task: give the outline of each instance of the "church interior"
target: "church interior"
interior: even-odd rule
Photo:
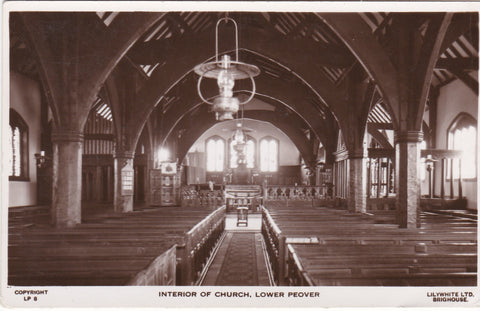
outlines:
[[[9,14],[9,63],[9,126],[4,125],[8,147],[8,232],[8,286],[212,285],[217,286],[473,286],[477,285],[477,214],[478,12],[358,12],[336,13],[308,12],[21,12]]]

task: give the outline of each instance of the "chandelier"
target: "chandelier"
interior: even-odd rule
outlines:
[[[216,119],[220,121],[233,119],[233,114],[238,112],[239,106],[248,103],[254,97],[256,89],[255,84],[254,77],[259,75],[260,71],[258,67],[254,65],[245,63],[239,61],[238,38],[238,30],[237,23],[231,18],[225,17],[217,21],[215,35],[215,61],[203,63],[195,66],[194,70],[200,77],[197,84],[197,91],[202,101],[212,106],[212,110],[216,115]],[[218,32],[219,26],[222,22],[227,23],[230,21],[234,24],[235,32],[235,60],[231,59],[230,55],[226,54],[222,55],[220,60],[218,49]],[[247,79],[248,77],[251,81],[252,87],[249,98],[241,103],[237,97],[233,97],[233,88],[235,84],[235,80]],[[219,90],[219,95],[215,96],[212,101],[205,99],[201,90],[201,83],[204,78],[216,79]]]
[[[235,151],[236,151],[237,157],[237,164],[246,164],[246,157],[247,141],[247,137],[244,130],[242,128],[242,124],[243,123],[239,122],[237,124],[237,128],[236,128],[232,137],[232,146]]]
[[[234,132],[232,139],[233,141],[233,147],[237,152],[242,153],[244,152],[246,145],[246,136],[241,126],[242,126],[241,123],[237,123],[237,128]]]

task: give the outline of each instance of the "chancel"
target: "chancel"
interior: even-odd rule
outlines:
[[[303,12],[48,12],[9,12],[9,76],[8,186],[8,286],[70,286],[169,285],[252,286],[476,286],[477,275],[478,12],[347,12],[343,13]]]

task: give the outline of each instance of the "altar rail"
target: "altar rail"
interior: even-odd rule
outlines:
[[[225,227],[225,220],[226,210],[225,206],[222,206],[208,215],[208,216],[186,233],[185,239],[185,243],[183,260],[182,285],[191,285],[195,282],[209,258],[213,249],[217,243],[223,232]]]
[[[276,285],[284,285],[285,271],[285,250],[286,240],[282,233],[271,217],[268,211],[265,207],[262,207],[262,233],[265,243],[270,265],[273,273],[273,277]]]
[[[333,186],[294,186],[272,185],[266,187],[266,191],[264,191],[265,200],[306,200],[321,199],[328,198],[332,196],[332,190]]]
[[[335,186],[293,186],[273,185],[271,186],[267,186],[263,193],[264,200],[308,200],[332,198],[333,188]],[[225,204],[225,194],[223,190],[197,190],[195,186],[183,186],[181,193],[182,206],[191,207],[211,207],[215,208]]]
[[[176,250],[177,246],[176,244],[168,250],[163,253],[159,256],[145,269],[139,272],[127,285],[136,286],[142,285],[145,286],[161,285],[168,286],[172,286],[176,285]]]
[[[225,201],[224,194],[224,190],[196,190],[194,186],[182,186],[181,196],[182,206],[189,207],[208,207],[215,208],[219,207],[223,205]]]
[[[260,211],[261,206],[263,202],[262,192],[263,188],[259,185],[226,185],[225,187],[226,207],[228,212],[236,211],[238,207],[247,207],[250,212],[256,212]]]

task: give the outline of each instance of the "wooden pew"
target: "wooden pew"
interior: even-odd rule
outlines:
[[[310,237],[305,241],[315,241],[306,245],[295,243],[288,246],[288,267],[285,274],[294,285],[304,285],[310,282],[327,286],[335,285],[404,286],[432,286],[475,285],[477,266],[477,229],[475,220],[425,212],[421,213],[421,229],[401,229],[387,221],[378,221],[378,215],[349,213],[343,210],[319,207],[291,206],[289,210],[280,204],[273,204],[268,212],[272,220],[277,225],[282,236],[291,241],[302,241],[301,237]],[[390,211],[380,211],[389,217]]]
[[[159,267],[166,270],[153,277],[155,282],[165,274],[172,275],[172,255],[174,272],[175,268],[175,246],[185,244],[185,233],[212,212],[208,209],[188,208],[162,208],[153,210],[139,211],[122,214],[114,214],[102,212],[98,218],[90,217],[87,222],[69,229],[55,229],[46,222],[27,227],[21,225],[21,222],[13,223],[9,230],[8,262],[9,272],[9,284],[30,286],[53,285],[125,285],[131,282],[137,282],[132,285],[147,285],[155,272]],[[169,255],[168,262],[164,262],[165,253]],[[176,284],[156,283],[156,284],[172,285]]]

